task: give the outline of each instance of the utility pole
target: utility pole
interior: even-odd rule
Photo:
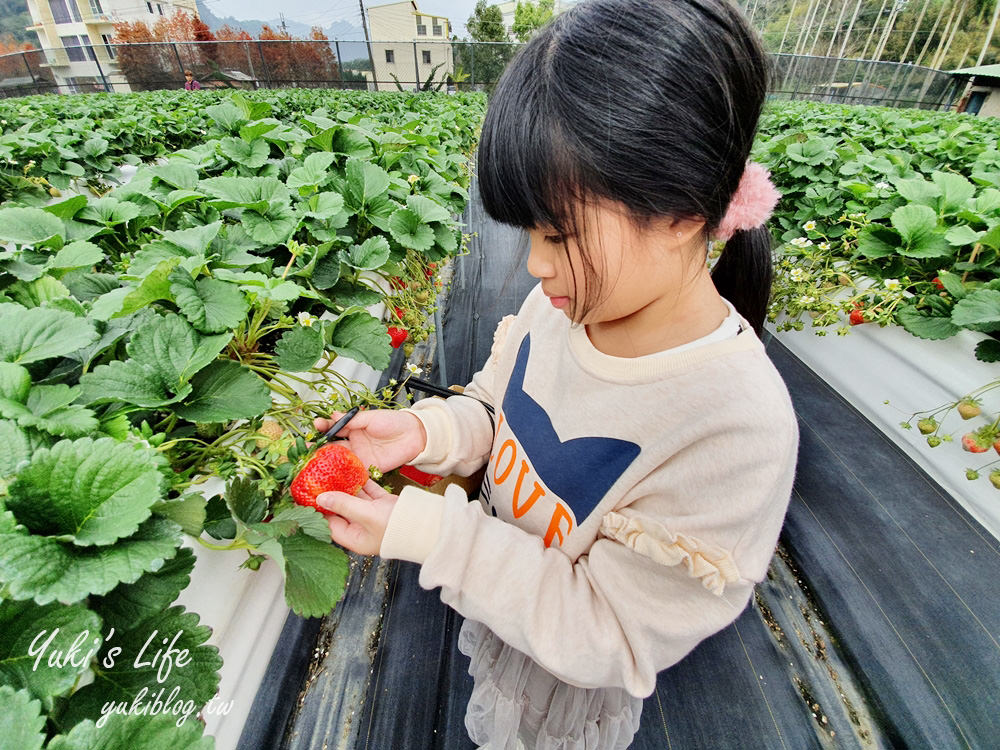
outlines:
[[[281,29],[283,34],[287,35],[287,29],[285,20],[283,12],[279,12],[280,24]]]
[[[372,77],[376,91],[378,91],[378,82],[375,67],[371,40],[366,20],[366,12],[363,4],[363,0],[359,0],[362,21],[368,52],[371,67]]]

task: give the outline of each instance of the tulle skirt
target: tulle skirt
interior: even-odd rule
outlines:
[[[471,660],[468,672],[474,677],[474,688],[466,711],[465,725],[471,739],[478,745],[494,750],[518,750],[520,741],[527,750],[626,750],[638,730],[643,701],[630,695],[621,688],[581,688],[564,683],[541,667],[526,655],[510,647],[483,624],[465,619],[459,635],[458,649]]]

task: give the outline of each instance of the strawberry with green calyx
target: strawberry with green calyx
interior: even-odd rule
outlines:
[[[927,435],[932,433],[937,429],[938,425],[936,421],[932,418],[923,418],[918,423],[918,428],[921,434]]]
[[[966,433],[962,438],[963,449],[970,452],[976,453],[980,453],[988,451],[997,437],[996,431],[993,427],[988,425],[974,432]]]
[[[277,421],[271,420],[265,420],[257,430],[258,437],[256,441],[256,446],[261,449],[266,448],[269,444],[278,440],[283,436],[284,432],[281,426]]]
[[[958,412],[963,419],[968,420],[980,415],[982,412],[979,400],[969,397],[960,400],[957,405]]]
[[[990,481],[996,489],[1000,489],[1000,469],[992,471],[989,476]]]
[[[936,447],[940,445],[943,439],[935,435],[929,435],[927,438],[927,442],[930,447]]]
[[[966,470],[966,478],[971,481],[977,480],[980,475],[976,470],[970,468]]]
[[[300,505],[309,506],[322,510],[316,503],[316,497],[324,492],[339,491],[355,496],[369,479],[369,473],[357,456],[344,445],[340,443],[328,443],[321,446],[309,460],[291,483],[290,492],[295,502]]]
[[[863,312],[863,308],[858,304],[849,314],[849,323],[853,326],[862,324],[866,322]]]
[[[408,336],[407,330],[403,328],[395,326],[388,326],[387,331],[390,337],[390,343],[393,348],[399,348],[406,340]]]
[[[932,284],[939,290],[943,290],[946,288],[940,278],[936,276],[932,280]]]

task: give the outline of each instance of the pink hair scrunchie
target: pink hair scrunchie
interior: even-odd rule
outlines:
[[[769,171],[762,165],[752,161],[748,161],[744,172],[727,208],[725,215],[714,233],[714,238],[725,241],[730,239],[735,231],[751,229],[763,225],[771,215],[781,195],[769,178]]]

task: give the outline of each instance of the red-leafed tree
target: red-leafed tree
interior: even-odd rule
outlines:
[[[117,62],[131,89],[137,91],[162,89],[173,86],[179,75],[176,59],[172,59],[172,52],[168,45],[156,44],[157,40],[149,26],[141,21],[120,21],[114,23],[114,32],[113,43],[120,46],[115,47]]]

